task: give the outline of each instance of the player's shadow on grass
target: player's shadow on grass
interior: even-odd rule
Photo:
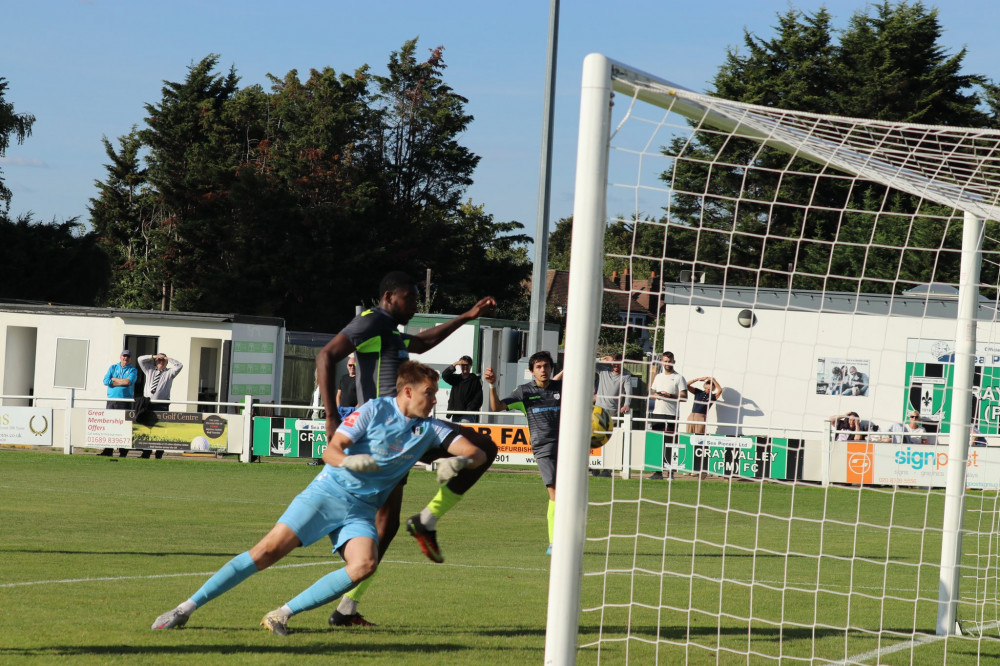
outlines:
[[[194,656],[217,654],[227,656],[250,651],[257,655],[290,655],[303,656],[320,655],[325,656],[338,653],[370,653],[371,646],[355,642],[339,644],[331,640],[298,645],[294,640],[295,635],[317,634],[332,635],[330,631],[314,630],[294,631],[287,637],[274,637],[274,645],[249,644],[244,642],[211,644],[200,643],[173,645],[143,645],[125,646],[120,644],[110,645],[56,645],[33,648],[10,648],[0,647],[0,662],[6,657],[36,658],[51,659],[59,657],[102,657],[115,658],[136,656],[155,660],[155,655]],[[469,651],[469,645],[452,645],[437,643],[420,644],[415,642],[397,643],[379,641],[378,649],[381,654],[397,653],[404,659],[406,654],[422,654]]]
[[[194,556],[199,556],[223,558],[233,558],[234,552],[153,552],[117,550],[68,550],[46,549],[26,549],[0,548],[0,553],[6,552],[13,553],[37,554],[44,555],[49,554],[72,555],[101,556],[99,555],[126,556],[170,557],[179,556],[183,557]]]
[[[747,636],[748,630],[745,625],[714,627],[661,626],[636,624],[630,626],[607,624],[600,628],[601,634],[606,638],[626,635],[641,636],[653,640],[685,641],[690,637],[696,642],[695,637],[738,636]],[[775,627],[754,627],[748,632],[754,639],[777,641],[821,639],[832,636],[843,636],[844,630],[835,628]],[[581,627],[580,632],[581,636],[596,635],[600,630],[596,627]]]
[[[125,556],[172,557],[195,557],[232,558],[239,552],[229,551],[222,552],[160,551],[149,551],[151,552],[128,550],[69,550],[45,549],[5,548],[0,546],[0,553],[19,553],[45,555],[49,554],[97,556],[102,555]],[[316,560],[317,554],[306,554],[300,555],[290,554],[281,560],[286,563],[291,560]],[[331,561],[339,567],[341,564],[341,559],[331,556]],[[225,564],[225,559],[218,566]]]

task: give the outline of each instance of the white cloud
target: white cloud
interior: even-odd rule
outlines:
[[[11,157],[0,156],[0,164],[7,164],[17,166],[47,168],[48,165],[43,161],[37,158]]]

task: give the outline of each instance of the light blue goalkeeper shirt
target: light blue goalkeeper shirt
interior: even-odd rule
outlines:
[[[428,418],[408,418],[400,411],[396,398],[385,397],[371,400],[344,419],[337,431],[346,435],[352,442],[344,451],[349,455],[370,454],[380,466],[374,473],[356,473],[345,468],[326,465],[311,485],[319,486],[336,495],[347,495],[376,509],[382,506],[389,494],[417,461],[430,449],[436,447],[446,450],[456,433],[454,429],[440,420]]]

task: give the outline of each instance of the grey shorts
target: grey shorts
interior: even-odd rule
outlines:
[[[556,477],[556,458],[552,457],[536,457],[536,462],[542,478],[543,484],[546,486],[554,486]]]

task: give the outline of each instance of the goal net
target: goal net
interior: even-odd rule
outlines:
[[[1000,281],[1000,131],[880,122],[759,107],[698,94],[593,54],[584,67],[567,315],[555,531],[546,640],[546,663],[930,663],[1000,659],[1000,530],[1000,323],[996,314]],[[620,353],[635,389],[602,456],[611,477],[587,475],[590,417],[597,358]]]

